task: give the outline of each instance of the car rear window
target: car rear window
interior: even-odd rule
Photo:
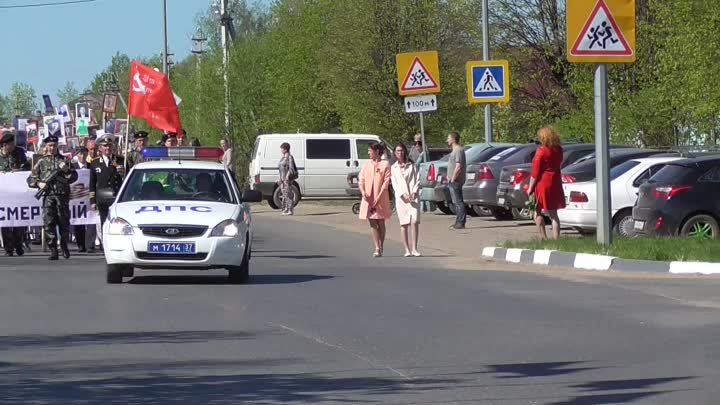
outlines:
[[[610,180],[614,180],[640,164],[641,163],[637,161],[632,160],[625,162],[611,168],[610,173]]]
[[[519,148],[515,147],[511,147],[507,149],[506,149],[499,153],[493,156],[488,160],[494,161],[498,161],[503,160],[520,150]]]
[[[675,164],[669,164],[653,175],[647,183],[672,184],[685,184],[694,182],[700,176],[700,171],[694,168]]]
[[[501,147],[494,147],[483,150],[479,150],[474,153],[467,153],[467,160],[468,164],[473,164],[477,163],[484,162],[510,148],[509,146],[505,146]]]

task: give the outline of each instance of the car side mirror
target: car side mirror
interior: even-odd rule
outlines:
[[[256,190],[245,190],[242,195],[242,202],[246,202],[250,203],[255,202],[261,202],[262,200],[262,193]]]

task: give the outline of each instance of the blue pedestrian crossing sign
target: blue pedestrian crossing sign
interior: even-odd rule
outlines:
[[[467,84],[468,100],[470,104],[489,103],[507,103],[510,99],[510,82],[509,78],[510,74],[508,61],[504,60],[498,60],[494,61],[471,61],[467,63]]]

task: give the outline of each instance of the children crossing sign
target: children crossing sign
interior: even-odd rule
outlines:
[[[507,103],[510,99],[509,76],[510,75],[508,62],[504,60],[496,61],[472,61],[467,63],[467,82],[468,100],[470,104],[487,103]]]
[[[437,51],[429,51],[427,52],[417,52],[396,54],[396,59],[398,79],[399,93],[401,95],[434,94],[440,92],[440,79],[438,57]]]
[[[586,63],[633,63],[636,59],[635,48],[636,38],[635,15],[635,0],[567,0],[567,34],[568,58],[569,62]]]

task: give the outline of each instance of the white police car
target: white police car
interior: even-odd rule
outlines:
[[[134,166],[123,183],[103,228],[103,245],[107,268],[107,283],[121,283],[123,277],[132,277],[134,269],[182,269],[205,270],[222,268],[228,270],[230,282],[242,283],[248,281],[252,242],[251,212],[247,202],[261,202],[261,193],[254,191],[241,193],[233,175],[218,161],[223,153],[221,149],[207,148],[177,147],[173,148],[147,148],[142,151],[147,161]]]

